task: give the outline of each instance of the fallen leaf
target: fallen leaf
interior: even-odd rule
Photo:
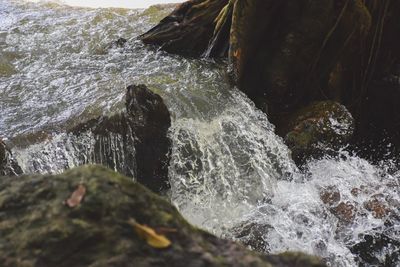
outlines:
[[[155,230],[145,225],[138,224],[134,219],[130,219],[128,223],[134,227],[136,232],[141,238],[145,239],[148,245],[155,248],[166,248],[170,246],[171,245],[171,241],[163,235],[157,234]]]
[[[84,185],[80,184],[78,187],[65,202],[68,207],[73,208],[79,205],[82,201],[86,192],[86,189]]]

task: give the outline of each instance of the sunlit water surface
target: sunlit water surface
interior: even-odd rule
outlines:
[[[81,159],[83,154],[91,149],[92,136],[76,138],[63,133],[66,128],[102,114],[108,115],[123,110],[125,89],[128,84],[143,83],[163,97],[173,117],[170,135],[173,141],[172,158],[169,170],[171,185],[171,199],[189,221],[218,235],[239,240],[255,246],[251,240],[257,240],[257,249],[267,252],[277,253],[289,250],[297,250],[319,255],[333,266],[354,266],[359,263],[350,248],[364,239],[366,235],[383,234],[399,242],[400,231],[398,217],[400,207],[399,188],[400,172],[391,169],[390,161],[377,166],[343,151],[341,157],[310,162],[306,171],[300,172],[291,160],[288,149],[274,132],[274,128],[264,113],[260,112],[245,95],[230,87],[227,81],[224,62],[187,59],[144,46],[134,38],[147,30],[169,12],[172,8],[128,9],[92,9],[77,7],[69,7],[54,3],[38,3],[0,0],[0,136],[9,141],[20,164],[26,172],[57,173],[85,162],[90,162],[90,158]],[[340,192],[340,201],[352,205],[351,222],[342,223],[322,201],[320,194],[333,188]],[[377,197],[391,210],[381,218],[377,218],[365,203]],[[384,263],[385,255],[399,254],[399,247],[391,244],[375,253]],[[110,43],[121,37],[130,39],[126,48],[110,48]]]

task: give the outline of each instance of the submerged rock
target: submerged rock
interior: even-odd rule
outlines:
[[[162,99],[159,95],[153,93],[144,85],[134,85],[127,88],[126,99],[126,112],[109,117],[104,116],[84,123],[70,130],[73,134],[79,135],[90,131],[94,136],[94,153],[92,161],[109,167],[135,179],[155,192],[168,188],[168,168],[170,147],[171,143],[167,135],[171,123],[170,114]]]
[[[354,131],[354,119],[347,109],[342,105],[332,101],[316,102],[296,112],[286,123],[286,131],[285,142],[292,151],[293,159],[299,164],[303,163],[308,159],[313,158],[317,158],[329,152],[329,151],[338,149],[349,141]]]
[[[234,242],[220,239],[196,228],[187,223],[168,201],[152,193],[140,185],[121,175],[99,166],[85,166],[54,176],[29,176],[16,179],[5,177],[0,180],[0,232],[2,237],[0,241],[0,262],[3,267],[57,266],[62,267],[99,266],[263,266],[268,267],[281,266],[290,267],[325,266],[316,258],[298,253],[286,253],[279,255],[262,255],[249,251]],[[158,248],[154,242],[150,242],[148,238],[158,238],[162,236],[170,242],[165,248]],[[146,229],[151,232],[150,236],[140,232],[137,228]]]
[[[4,142],[0,139],[0,176],[13,176],[22,174],[22,171],[20,167],[16,161],[13,157],[10,150],[7,147]]]

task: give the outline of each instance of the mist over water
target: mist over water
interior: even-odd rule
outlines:
[[[46,2],[37,3],[18,1],[0,0],[0,137],[8,139],[20,164],[26,172],[55,173],[86,163],[93,162],[92,153],[93,136],[88,135],[78,138],[63,133],[67,128],[100,115],[110,115],[123,110],[125,89],[128,84],[143,83],[163,97],[172,115],[172,126],[169,133],[173,143],[169,174],[171,185],[170,199],[191,223],[224,237],[238,240],[264,252],[279,253],[288,250],[297,250],[321,256],[333,266],[357,266],[358,262],[351,248],[364,240],[366,236],[384,235],[400,242],[400,189],[400,172],[388,161],[377,166],[343,150],[338,157],[309,162],[304,170],[298,170],[281,138],[274,134],[274,127],[244,94],[229,86],[225,73],[226,63],[182,58],[145,46],[134,38],[150,28],[172,10],[171,8],[129,9],[91,9]],[[344,223],[321,198],[322,193],[339,191],[340,201],[346,204],[344,212],[350,219]],[[378,217],[368,203],[376,199],[391,211]],[[391,245],[376,252],[378,258],[399,253],[399,247]],[[110,47],[110,43],[121,37],[129,39],[126,48]],[[118,152],[119,141],[117,136],[111,144]]]

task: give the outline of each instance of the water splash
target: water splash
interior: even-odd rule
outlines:
[[[192,119],[182,118],[175,121],[171,130],[171,138],[174,143],[169,172],[171,177],[172,199],[181,211],[190,221],[221,235],[223,228],[247,212],[249,208],[253,207],[263,200],[272,196],[278,180],[290,178],[290,174],[296,170],[294,163],[290,160],[289,151],[281,139],[274,134],[274,128],[263,113],[255,108],[253,103],[245,96],[237,91],[231,91],[229,97],[225,98],[226,108],[219,114],[210,119]]]
[[[300,172],[291,161],[288,149],[274,131],[265,114],[258,111],[247,97],[229,86],[225,76],[226,63],[184,59],[145,46],[131,38],[125,48],[110,48],[109,43],[121,37],[130,38],[143,32],[170,10],[85,9],[45,3],[38,4],[0,0],[0,51],[8,67],[14,70],[0,77],[0,133],[3,138],[55,128],[61,131],[82,121],[102,115],[109,115],[122,110],[125,87],[132,83],[144,83],[163,97],[173,116],[173,124],[170,134],[174,144],[170,169],[171,199],[190,222],[222,236],[239,240],[258,250],[277,253],[287,250],[299,250],[319,255],[333,266],[356,266],[359,258],[357,245],[366,241],[367,237],[383,235],[395,242],[382,249],[373,249],[366,245],[379,261],[368,265],[381,266],[379,259],[384,260],[385,256],[399,254],[399,216],[400,212],[399,185],[400,173],[387,162],[377,167],[360,158],[343,153],[338,157],[309,162],[306,171]],[[65,134],[55,135],[27,146],[15,142],[14,154],[26,172],[57,172],[85,163],[103,161],[93,156],[95,138],[89,134],[78,137]],[[121,151],[121,141],[115,136],[107,142],[106,152]],[[337,203],[324,203],[322,195],[328,192]],[[123,156],[119,154],[111,157],[114,164]],[[342,201],[342,210],[336,210]],[[388,208],[387,212],[378,209],[383,207]]]

